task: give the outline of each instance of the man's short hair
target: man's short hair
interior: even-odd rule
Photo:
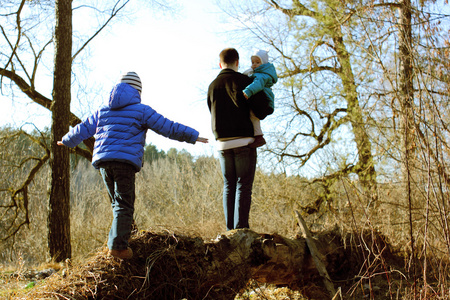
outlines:
[[[230,65],[238,61],[239,59],[239,55],[236,49],[232,48],[227,48],[223,50],[222,50],[219,56],[220,58],[220,62]]]

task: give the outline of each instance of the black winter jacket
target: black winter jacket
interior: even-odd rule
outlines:
[[[223,69],[209,86],[207,98],[208,106],[211,113],[211,126],[216,139],[224,138],[243,137],[254,137],[254,131],[252,123],[250,119],[250,108],[248,103],[243,94],[243,89],[251,83],[252,79],[247,76],[235,71],[231,69]]]

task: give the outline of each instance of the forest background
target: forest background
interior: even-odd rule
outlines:
[[[262,124],[269,144],[260,150],[251,217],[251,228],[258,232],[276,232],[289,236],[296,235],[295,209],[306,214],[308,224],[315,232],[337,227],[344,232],[358,232],[364,229],[380,232],[406,255],[406,278],[411,281],[414,292],[442,295],[448,292],[447,258],[450,253],[448,153],[449,123],[448,105],[449,95],[450,10],[447,1],[308,1],[216,1],[226,25],[221,47],[214,50],[209,63],[215,65],[217,53],[225,46],[241,47],[241,65],[255,48],[269,49],[280,78],[275,88],[277,111]],[[69,257],[81,260],[103,244],[110,224],[109,203],[99,175],[89,164],[93,141],[87,141],[73,152],[55,147],[55,142],[87,112],[74,107],[88,108],[100,82],[91,79],[88,64],[90,42],[133,17],[134,9],[128,10],[129,1],[82,2],[58,1],[3,1],[0,13],[1,23],[0,70],[2,96],[17,102],[23,96],[50,112],[48,126],[4,126],[1,131],[1,253],[2,264],[34,264],[49,260],[62,261]],[[149,143],[146,150],[144,167],[137,177],[137,208],[136,221],[139,228],[162,228],[190,233],[210,238],[225,230],[222,215],[220,169],[212,150],[193,155],[186,150],[172,149],[164,151]],[[87,8],[99,23],[71,23],[78,10]],[[177,3],[154,2],[145,7],[155,12],[169,12]],[[176,50],[173,61],[165,61],[175,83],[180,65]],[[211,81],[219,70],[214,66],[207,72]],[[113,84],[116,74],[105,82],[105,91]],[[435,280],[434,286],[428,283],[430,273]],[[136,40],[137,45],[144,45],[146,40]],[[184,123],[197,118],[193,113]]]

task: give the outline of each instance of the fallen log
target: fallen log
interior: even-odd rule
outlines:
[[[223,269],[227,266],[234,266],[233,271],[238,267],[246,266],[248,279],[254,279],[262,283],[281,284],[287,285],[299,279],[303,265],[305,252],[305,242],[303,238],[299,239],[289,239],[276,234],[259,234],[248,229],[239,229],[230,231],[218,237],[210,246],[214,245],[215,249],[213,252],[214,260],[218,263],[215,267],[218,269]]]
[[[189,237],[172,233],[157,233],[141,231],[131,237],[130,244],[135,254],[131,260],[121,260],[109,256],[105,248],[84,264],[54,275],[47,280],[45,285],[30,292],[29,299],[38,298],[49,293],[61,299],[107,299],[111,298],[146,299],[234,299],[237,293],[247,285],[250,279],[273,284],[289,284],[299,279],[304,265],[305,249],[305,242],[303,238],[291,239],[274,234],[259,234],[248,229],[240,229],[227,232],[210,241],[204,241],[200,238]]]
[[[307,244],[316,267],[319,273],[323,279],[324,284],[329,293],[331,297],[335,297],[336,291],[333,283],[329,275],[325,266],[325,262],[326,262],[325,258],[318,250],[311,233],[306,224],[306,223],[300,213],[296,210],[296,214],[300,229],[304,238],[305,238]]]
[[[287,286],[304,290],[308,284],[316,288],[313,299],[332,299],[322,286],[320,274],[303,237],[288,238],[275,234],[260,234],[248,229],[231,230],[220,235],[215,240],[205,241],[198,237],[191,237],[168,232],[157,233],[146,231],[140,231],[133,235],[129,243],[135,253],[131,260],[121,260],[108,256],[106,247],[89,260],[64,272],[58,272],[45,281],[45,284],[30,291],[28,299],[43,298],[49,295],[61,299],[227,299],[232,299],[247,286],[251,279],[263,283]],[[328,268],[331,277],[355,277],[342,272],[351,272],[349,265],[353,264],[353,268],[360,270],[358,264],[350,260],[348,253],[349,247],[342,247],[342,237],[333,232],[322,236],[315,243],[324,268]]]

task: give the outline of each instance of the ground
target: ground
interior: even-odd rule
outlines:
[[[305,255],[302,268],[298,270],[290,284],[276,285],[256,281],[252,277],[255,267],[268,262],[267,255],[261,250],[254,251],[258,246],[253,242],[250,246],[252,253],[258,253],[258,258],[245,259],[237,264],[230,263],[227,253],[232,251],[232,246],[223,241],[205,241],[198,237],[192,237],[166,232],[154,232],[140,231],[132,237],[130,244],[134,251],[134,257],[130,260],[122,260],[111,257],[106,248],[101,249],[88,260],[78,265],[61,264],[56,273],[44,279],[38,278],[38,274],[43,277],[47,276],[36,271],[32,277],[27,277],[26,273],[20,274],[4,271],[0,277],[2,288],[0,296],[9,299],[192,299],[252,299],[332,299],[327,290],[310,257]],[[371,246],[370,251],[360,251],[350,243],[343,243],[344,239],[331,232],[321,235],[317,240],[317,245],[326,254],[327,268],[338,292],[342,296],[335,299],[392,299],[394,292],[408,282],[396,271],[403,259],[388,248],[380,236],[365,245]],[[266,242],[269,235],[262,235]]]

